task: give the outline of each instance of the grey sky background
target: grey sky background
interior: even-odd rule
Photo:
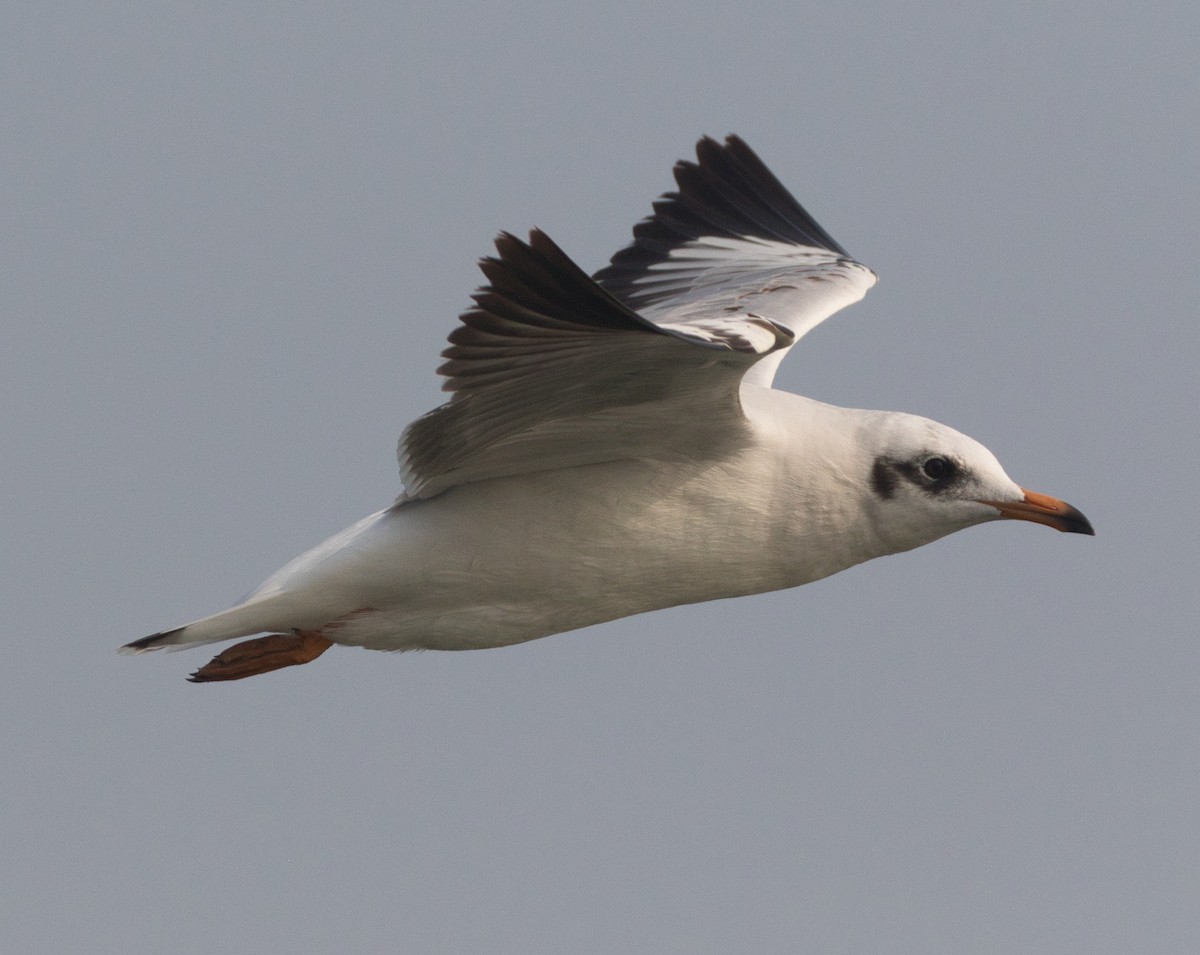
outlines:
[[[3,14],[0,409],[0,599],[6,622],[0,681],[0,946],[5,952],[1188,953],[1200,950],[1200,648],[1197,644],[1197,41],[1200,12],[1188,3],[624,4],[461,3],[10,4]],[[295,554],[391,500],[400,488],[392,450],[403,424],[442,400],[433,368],[496,231],[543,227],[589,271],[622,245],[700,134],[741,133],[834,237],[881,276],[867,300],[815,330],[782,368],[778,385],[834,403],[926,413],[984,441],[1018,482],[1077,504],[1098,528],[1095,540],[1020,524],[988,525],[792,592],[663,612],[498,651],[398,656],[335,648],[314,664],[230,685],[186,685],[209,651],[119,658],[118,644],[226,606]]]

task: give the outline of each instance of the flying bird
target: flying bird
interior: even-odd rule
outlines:
[[[403,491],[395,502],[291,561],[231,609],[130,642],[123,652],[181,648],[245,637],[191,675],[194,682],[233,680],[312,660],[334,644],[385,650],[494,648],[671,606],[796,587],[880,556],[906,551],[973,525],[1004,518],[1032,521],[1069,533],[1094,534],[1084,514],[1060,500],[1018,487],[984,446],[947,426],[907,413],[840,408],[772,388],[775,371],[798,339],[834,312],[861,299],[877,279],[814,220],[739,137],[698,142],[697,159],[674,166],[678,189],[661,197],[609,265],[590,278],[541,230],[525,241],[503,232],[480,266],[487,280],[452,333],[439,371],[452,398],[406,427],[398,445]]]

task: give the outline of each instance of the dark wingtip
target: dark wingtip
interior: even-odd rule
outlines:
[[[673,168],[678,190],[666,193],[653,203],[653,213],[633,228],[633,243],[618,251],[607,266],[596,273],[594,278],[634,308],[655,303],[658,294],[639,285],[647,273],[669,258],[672,250],[703,237],[755,238],[821,248],[848,259],[848,252],[821,227],[743,139],[731,133],[723,142],[706,135],[696,143],[696,160],[681,159]]]

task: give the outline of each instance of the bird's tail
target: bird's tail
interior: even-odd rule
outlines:
[[[119,652],[125,654],[140,653],[165,648],[177,650],[208,644],[270,631],[289,631],[291,627],[281,624],[281,594],[236,606],[228,610],[202,618],[180,627],[159,632],[133,641],[119,648]]]

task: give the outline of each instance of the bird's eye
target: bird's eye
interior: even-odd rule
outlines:
[[[954,464],[946,458],[940,457],[931,457],[922,464],[922,472],[929,479],[933,481],[940,481],[944,480],[952,475],[955,469]]]

